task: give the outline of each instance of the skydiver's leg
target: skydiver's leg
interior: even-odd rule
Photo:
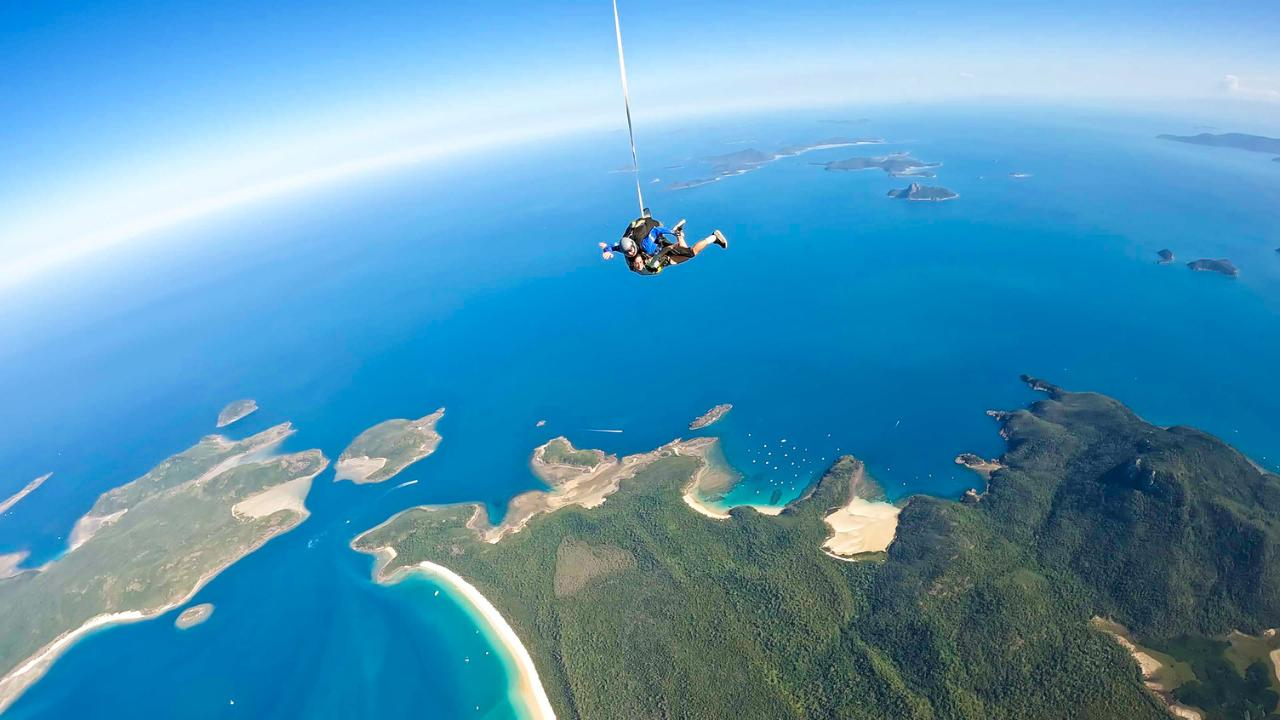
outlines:
[[[706,247],[714,243],[724,248],[727,248],[727,242],[722,234],[717,229],[713,234],[706,237],[696,243],[691,249],[692,255],[696,256],[702,252]]]

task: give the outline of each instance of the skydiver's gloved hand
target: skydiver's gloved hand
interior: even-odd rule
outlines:
[[[601,242],[597,244],[600,248],[602,253],[602,259],[607,260],[611,260],[613,256],[613,253],[610,246],[607,243]]]

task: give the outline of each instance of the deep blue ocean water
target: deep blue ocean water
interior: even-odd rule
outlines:
[[[0,520],[0,552],[30,548],[34,564],[57,556],[71,526],[101,492],[128,481],[211,431],[221,405],[240,396],[257,398],[261,411],[229,429],[238,437],[288,419],[299,428],[287,449],[320,448],[333,459],[357,433],[378,421],[447,409],[439,451],[387,485],[355,486],[320,476],[308,501],[313,517],[216,578],[192,602],[215,602],[212,620],[184,633],[172,628],[173,616],[103,631],[77,645],[11,709],[11,717],[511,717],[506,669],[465,610],[425,579],[382,588],[369,581],[372,559],[349,550],[351,537],[410,505],[480,499],[498,513],[513,494],[539,485],[526,465],[532,448],[556,434],[613,452],[639,452],[687,434],[686,423],[719,401],[736,408],[710,431],[723,438],[728,460],[748,478],[731,497],[747,503],[790,498],[839,452],[861,456],[893,498],[924,492],[952,497],[976,482],[952,462],[962,450],[995,456],[1003,446],[984,410],[1018,408],[1035,397],[1016,378],[1023,372],[1115,396],[1155,423],[1195,425],[1225,438],[1269,468],[1280,468],[1280,396],[1273,381],[1280,359],[1280,167],[1270,156],[1157,141],[1156,133],[1192,133],[1192,119],[1071,109],[895,107],[734,118],[642,129],[640,141],[649,204],[661,220],[688,218],[691,237],[722,227],[732,244],[654,279],[599,260],[594,243],[615,238],[635,211],[622,135],[607,133],[494,152],[327,188],[173,230],[6,301],[0,312],[0,498],[48,470],[54,477]],[[811,163],[899,150],[942,164],[937,182],[961,193],[954,203],[923,204],[889,200],[884,193],[907,184],[877,171],[833,174]],[[665,184],[702,175],[695,159],[754,146],[765,151],[833,136],[883,136],[890,144],[816,151],[706,186],[671,192]],[[1188,271],[1185,260],[1226,256],[1242,270],[1238,280]],[[1173,266],[1153,262],[1164,246],[1179,255]]]

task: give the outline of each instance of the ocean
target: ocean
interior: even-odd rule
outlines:
[[[956,496],[979,481],[952,461],[960,451],[997,456],[1003,447],[986,409],[1016,409],[1034,399],[1019,373],[1114,396],[1154,423],[1194,425],[1222,437],[1270,469],[1280,469],[1280,394],[1272,390],[1280,344],[1280,167],[1266,155],[1158,141],[1156,133],[1192,134],[1191,119],[1071,108],[902,106],[710,119],[638,129],[647,203],[667,223],[685,216],[692,239],[721,227],[732,243],[652,279],[599,260],[596,242],[614,240],[636,211],[623,134],[601,133],[494,151],[321,189],[176,228],[67,272],[54,287],[29,288],[0,307],[1,498],[49,470],[54,476],[0,520],[0,552],[30,548],[32,566],[57,557],[71,526],[101,492],[127,482],[210,432],[219,408],[234,398],[255,397],[262,410],[228,429],[236,438],[289,419],[299,429],[285,449],[321,448],[332,460],[358,432],[386,418],[419,417],[445,405],[439,451],[386,484],[358,486],[319,476],[308,501],[312,517],[217,577],[192,600],[217,606],[208,623],[181,632],[165,617],[99,632],[75,646],[9,710],[8,717],[519,717],[508,693],[511,667],[454,597],[424,578],[385,587],[371,582],[372,559],[349,549],[351,537],[412,505],[479,499],[498,515],[511,495],[540,485],[527,466],[532,448],[561,433],[580,446],[631,454],[690,434],[686,424],[716,403],[734,403],[724,420],[701,433],[722,437],[727,460],[745,476],[730,502],[786,502],[840,453],[856,454],[895,500],[917,493]],[[936,181],[961,195],[949,203],[910,203],[885,197],[910,181],[876,171],[828,172],[812,163],[901,151],[941,164]],[[697,159],[752,147],[766,151],[836,136],[885,138],[887,144],[815,151],[694,189],[670,190],[666,185],[708,174]],[[1185,261],[1228,256],[1241,270],[1237,279],[1189,271]],[[1179,261],[1158,266],[1155,252],[1167,246]]]

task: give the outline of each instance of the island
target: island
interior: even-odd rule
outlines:
[[[1227,133],[1221,134],[1202,133],[1191,136],[1182,136],[1167,134],[1157,135],[1158,139],[1182,143],[1214,147],[1239,149],[1247,151],[1271,154],[1280,154],[1280,138],[1276,138],[1240,133]]]
[[[1032,173],[1020,172],[1011,172],[1008,177],[1015,179],[1027,179],[1033,177]]]
[[[1239,274],[1238,270],[1230,260],[1223,258],[1219,259],[1200,259],[1189,262],[1187,266],[1194,271],[1209,272],[1214,272],[1231,277],[1235,277]]]
[[[314,479],[329,463],[318,449],[280,455],[277,447],[294,432],[287,422],[237,442],[214,434],[164,461],[138,479],[102,494],[73,530],[69,551],[43,567],[0,581],[0,712],[40,677],[63,652],[83,636],[104,626],[153,618],[183,604],[214,577],[273,538],[294,528],[309,515],[304,503]]]
[[[690,423],[689,429],[693,430],[697,430],[705,428],[717,422],[721,419],[733,408],[733,404],[719,404],[710,409],[709,411],[700,416]]]
[[[1280,479],[1213,436],[1189,428],[1153,426],[1110,397],[1066,391],[1045,380],[1026,379],[1046,396],[1022,410],[992,412],[1007,445],[980,503],[913,495],[904,503],[859,514],[859,502],[880,503],[880,491],[855,458],[843,457],[775,516],[735,507],[722,519],[698,514],[680,498],[706,468],[713,438],[674,442],[643,456],[604,460],[600,468],[630,467],[584,501],[527,515],[514,505],[495,528],[481,503],[411,508],[353,539],[353,548],[375,555],[373,575],[385,583],[422,571],[458,590],[497,633],[521,669],[519,684],[534,717],[585,718],[661,717],[671,707],[690,717],[1167,718],[1169,703],[1193,709],[1206,719],[1266,716],[1275,711],[1275,661],[1265,632],[1280,623],[1280,577],[1272,560],[1280,550]],[[1161,696],[1148,687],[1134,656],[1094,619],[1119,625],[1136,646],[1157,651],[1178,665],[1183,681]],[[551,455],[571,454],[563,484],[592,472],[571,446],[559,443]]]
[[[880,144],[885,141],[880,138],[854,138],[834,137],[807,144],[785,146],[774,152],[766,152],[751,147],[730,153],[705,157],[699,161],[710,168],[712,175],[671,183],[667,188],[673,190],[689,189],[720,181],[725,178],[744,174],[758,169],[779,159],[793,157],[813,151],[871,144]]]
[[[1158,264],[1168,264],[1174,262],[1175,256],[1172,250],[1168,249],[1163,249],[1157,252],[1158,260],[1157,259]]]
[[[184,630],[189,629],[208,620],[214,610],[214,605],[211,603],[202,603],[187,608],[181,612],[175,620],[174,624],[177,629]]]
[[[941,166],[941,163],[920,161],[907,152],[902,152],[878,157],[856,157],[843,160],[817,164],[829,171],[857,171],[873,169],[880,169],[892,177],[917,177],[932,178],[936,175],[931,171]]]
[[[52,473],[47,473],[34,479],[17,492],[0,503],[0,515],[2,515],[13,507],[19,502],[37,489],[52,476]]]
[[[362,432],[341,454],[335,465],[334,481],[350,480],[358,484],[383,482],[395,476],[412,464],[432,454],[442,438],[436,430],[436,424],[444,415],[445,409],[441,408],[433,413],[416,420],[395,419],[384,421]]]
[[[914,182],[906,188],[898,190],[891,190],[887,193],[889,197],[911,201],[936,202],[951,200],[959,197],[959,195],[947,188],[939,186],[924,186]]]
[[[217,428],[222,428],[234,423],[256,411],[259,407],[254,399],[240,399],[232,402],[225,406],[219,414],[216,425]]]
[[[834,137],[808,144],[784,146],[777,151],[775,155],[777,158],[797,156],[808,152],[822,150],[865,145],[882,144],[886,141],[882,138],[854,138]]]

